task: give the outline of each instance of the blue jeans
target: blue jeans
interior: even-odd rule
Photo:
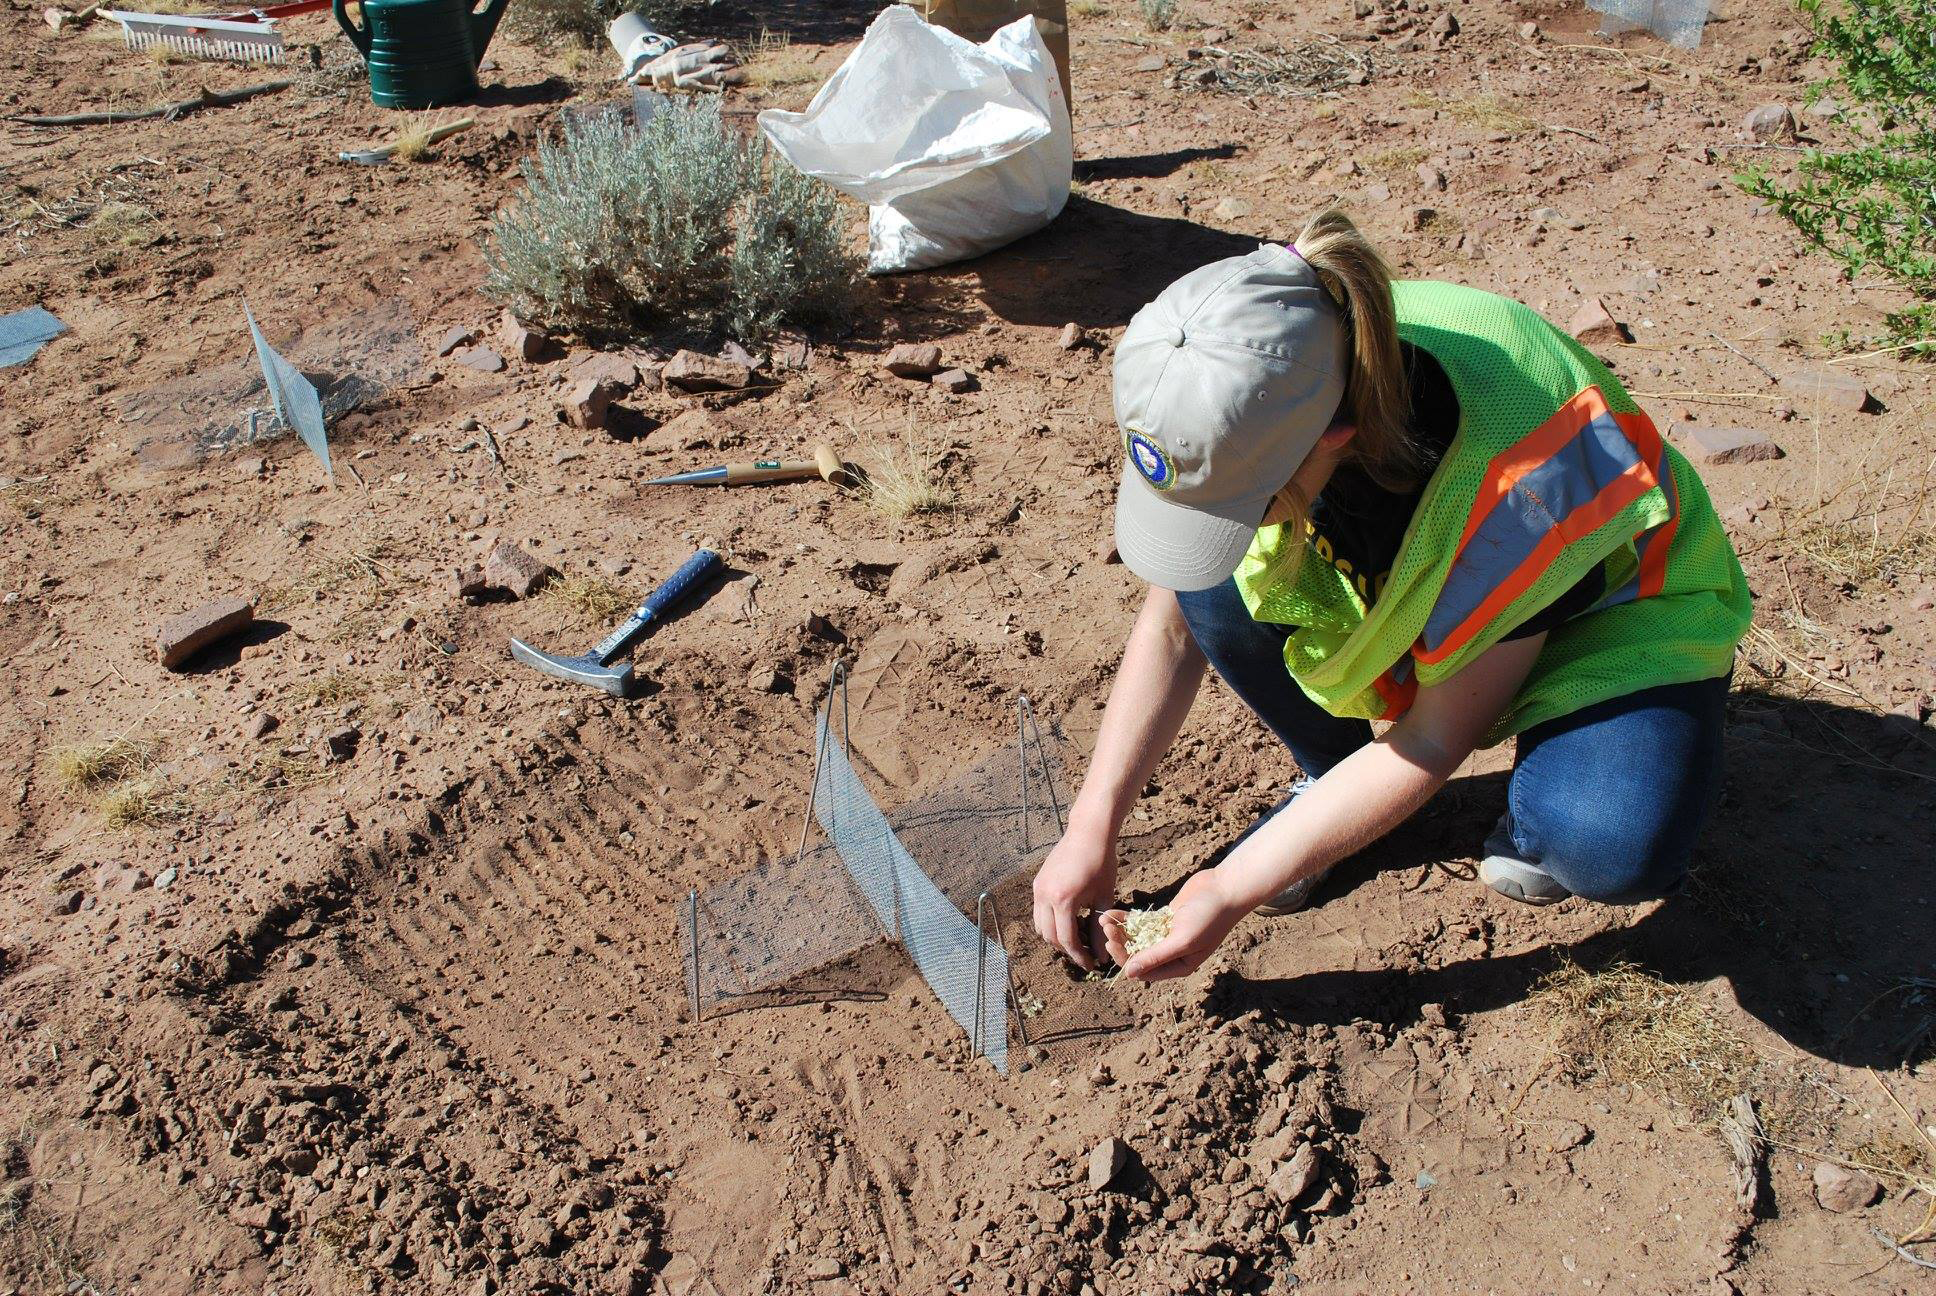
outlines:
[[[1533,727],[1518,735],[1516,763],[1508,785],[1508,831],[1517,856],[1532,862],[1576,895],[1605,903],[1628,904],[1661,897],[1679,888],[1697,836],[1709,816],[1721,786],[1726,677],[1690,683],[1655,687],[1605,701]],[[1231,581],[1210,590],[1177,595],[1186,622],[1212,667],[1284,743],[1308,777],[1316,778],[1373,737],[1368,721],[1333,717],[1308,698],[1288,674],[1282,654],[1289,628],[1253,620]],[[1245,835],[1270,818],[1266,813]]]

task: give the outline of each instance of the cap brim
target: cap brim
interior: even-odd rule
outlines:
[[[1185,507],[1171,502],[1150,488],[1133,466],[1126,465],[1117,500],[1116,535],[1117,549],[1125,565],[1150,584],[1185,593],[1214,587],[1234,574],[1267,511],[1273,492],[1219,506],[1214,511]]]

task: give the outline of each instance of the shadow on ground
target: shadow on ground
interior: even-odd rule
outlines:
[[[1741,1007],[1798,1049],[1840,1065],[1896,1068],[1936,1055],[1936,995],[1930,991],[1936,920],[1929,884],[1931,810],[1936,809],[1936,744],[1888,717],[1828,704],[1737,693],[1732,704],[1725,792],[1684,889],[1634,924],[1508,956],[1469,959],[1433,968],[1335,971],[1261,982],[1229,974],[1216,989],[1232,1015],[1256,1007],[1283,1021],[1310,1024],[1366,1017],[1409,1023],[1428,1002],[1466,1015],[1518,1002],[1565,959],[1592,970],[1626,959],[1674,983],[1727,979]],[[1505,774],[1455,782],[1422,817],[1337,874],[1317,899],[1322,905],[1380,871],[1432,867],[1444,860],[1447,841],[1481,842],[1505,802]]]

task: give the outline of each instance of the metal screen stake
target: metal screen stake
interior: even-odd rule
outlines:
[[[700,993],[700,949],[697,929],[698,919],[698,890],[694,887],[689,890],[688,905],[688,916],[692,964],[691,1005],[694,1023],[698,1024],[702,1019]]]
[[[975,1027],[971,1037],[975,1056],[985,1056],[982,1046],[982,1027],[985,1009],[985,971],[988,940],[986,930],[991,919],[996,944],[1007,954],[998,907],[989,891],[984,891],[977,896],[976,908],[977,954],[976,996],[974,1017]],[[1014,984],[1011,964],[1005,959],[1004,972],[1006,984],[1005,999],[1005,1012],[1012,1012],[1015,1017],[1018,1037],[1025,1048],[1031,1043]]]

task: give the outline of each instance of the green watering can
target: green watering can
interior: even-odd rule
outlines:
[[[373,102],[381,106],[408,109],[439,107],[467,100],[480,90],[475,71],[509,0],[490,0],[481,11],[472,12],[470,0],[360,0],[364,27],[354,26],[346,11],[346,0],[332,0],[334,17],[367,61]]]

